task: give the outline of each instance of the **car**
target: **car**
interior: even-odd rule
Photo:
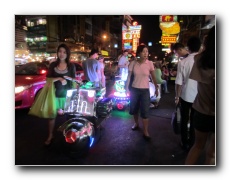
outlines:
[[[46,75],[48,71],[49,63],[50,62],[44,61],[42,62],[31,62],[15,67],[15,109],[23,109],[30,108],[32,105],[38,92],[43,88],[46,82]],[[73,62],[76,68],[76,80],[80,81],[84,80],[84,76],[83,69],[80,63],[74,62]]]
[[[71,64],[72,62],[75,66],[76,70],[76,80],[81,81],[85,80],[84,72],[82,66],[79,62],[75,61],[71,61]]]
[[[26,64],[28,62],[27,59],[15,57],[15,65]]]
[[[36,96],[38,93],[44,86],[46,82],[46,75],[48,71],[48,67],[47,64],[39,62],[30,62],[28,63],[23,65],[15,69],[15,109],[21,109],[30,108],[32,105]]]

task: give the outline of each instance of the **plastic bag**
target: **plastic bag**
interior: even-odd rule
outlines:
[[[57,115],[56,103],[55,88],[52,78],[47,78],[46,81],[46,83],[42,90],[40,91],[35,100],[28,114],[36,116],[40,118],[55,118]]]

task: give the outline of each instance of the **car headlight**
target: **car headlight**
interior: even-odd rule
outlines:
[[[24,86],[21,86],[15,87],[15,94],[20,93],[27,89],[31,87],[33,85],[28,85]]]

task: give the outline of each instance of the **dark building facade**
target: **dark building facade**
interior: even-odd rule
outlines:
[[[104,54],[102,55],[114,57],[117,56],[117,52],[121,49],[121,34],[123,15],[23,15],[25,26],[28,30],[24,31],[26,35],[25,41],[31,53],[40,53],[47,54],[56,53],[57,46],[61,43],[66,43],[70,48],[72,53],[84,53],[86,54],[90,52],[91,48],[96,48]],[[17,15],[16,18],[20,18]]]

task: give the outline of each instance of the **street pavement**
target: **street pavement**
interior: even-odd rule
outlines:
[[[180,147],[180,136],[174,133],[171,124],[171,117],[175,108],[174,99],[175,95],[174,90],[174,80],[168,84],[169,94],[162,94],[158,109],[150,109],[149,128],[149,132],[151,137],[151,141],[146,141],[143,137],[143,128],[141,120],[140,123],[140,130],[134,131],[131,128],[133,124],[132,116],[129,115],[128,110],[124,111],[113,110],[110,118],[102,122],[102,130],[100,140],[91,148],[86,156],[78,157],[74,158],[69,156],[56,147],[44,147],[43,143],[47,135],[47,120],[26,115],[28,112],[16,111],[15,122],[15,165],[26,166],[46,165],[55,166],[69,165],[70,166],[181,166],[183,165],[188,152],[184,150]],[[65,121],[63,118],[59,118],[56,123],[56,127]],[[114,81],[108,81],[108,85],[110,88]],[[200,163],[202,164],[203,160],[201,158]]]

